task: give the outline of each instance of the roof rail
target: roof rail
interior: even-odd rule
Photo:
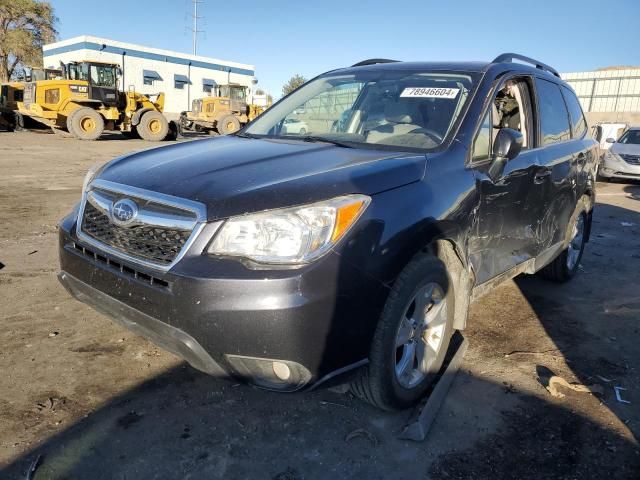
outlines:
[[[377,58],[376,58],[374,59],[370,59],[364,60],[353,65],[350,67],[356,67],[370,65],[385,63],[393,63],[400,62],[397,60]]]
[[[510,63],[514,60],[520,60],[520,61],[534,65],[536,68],[547,71],[557,77],[561,77],[557,70],[539,61],[526,56],[514,53],[503,53],[495,58],[492,63]]]

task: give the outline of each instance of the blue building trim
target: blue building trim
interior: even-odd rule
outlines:
[[[73,44],[43,51],[44,56],[60,54],[83,49],[113,53],[120,55],[124,53],[128,57],[134,57],[176,64],[188,66],[190,63],[192,67],[197,67],[231,73],[250,76],[254,76],[255,71],[246,69],[219,64],[192,60],[180,57],[169,56],[132,49],[124,49],[107,45],[103,48],[102,44],[90,42],[81,42]]]

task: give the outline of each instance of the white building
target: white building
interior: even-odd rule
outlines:
[[[57,68],[61,62],[66,63],[74,61],[93,60],[118,64],[122,69],[123,75],[120,81],[120,88],[124,90],[134,89],[145,94],[165,93],[165,112],[170,119],[183,111],[191,109],[191,100],[210,95],[214,86],[229,83],[235,83],[247,86],[251,91],[254,87],[255,66],[251,65],[153,48],[85,35],[49,44],[43,47],[43,66]]]
[[[575,91],[585,112],[640,112],[640,68],[614,68],[594,71],[566,73],[560,75]]]

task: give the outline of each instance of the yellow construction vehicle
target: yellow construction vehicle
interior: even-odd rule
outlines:
[[[18,103],[23,101],[24,85],[22,82],[9,82],[7,83],[0,84],[0,125],[6,129],[12,131],[23,126],[22,118],[16,111],[18,108]]]
[[[77,138],[84,140],[94,140],[100,137],[104,130],[116,130],[131,136],[139,136],[146,140],[153,141],[164,140],[169,132],[169,123],[162,113],[164,105],[164,94],[160,92],[152,102],[149,96],[132,91],[120,92],[118,86],[119,65],[92,61],[81,61],[61,65],[61,75],[54,79],[37,80],[25,83],[23,101],[18,103],[19,114],[30,117],[55,129],[66,130]]]
[[[263,107],[247,104],[247,95],[248,87],[237,84],[228,84],[215,87],[216,91],[214,96],[193,100],[191,111],[181,113],[180,120],[180,125],[183,130],[203,131],[212,134],[228,134],[233,133],[262,113]]]
[[[24,89],[25,83],[38,80],[50,80],[62,77],[62,70],[53,68],[32,67],[28,67],[28,71],[23,69],[22,75],[18,76],[16,81],[0,84],[0,124],[9,130],[21,130],[27,127],[31,127],[35,126],[35,122],[28,122],[25,126],[25,120],[22,114],[18,111],[20,106],[23,102]]]

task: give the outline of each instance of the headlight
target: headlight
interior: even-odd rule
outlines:
[[[104,162],[100,162],[91,166],[85,176],[83,183],[83,187],[82,192],[86,192],[88,187],[91,182],[98,174],[102,169],[105,164]]]
[[[228,219],[218,231],[208,249],[208,254],[243,257],[260,263],[281,264],[294,264],[307,263],[317,258],[326,252],[342,238],[364,211],[370,202],[370,197],[363,195],[348,195],[308,205],[239,216]]]

